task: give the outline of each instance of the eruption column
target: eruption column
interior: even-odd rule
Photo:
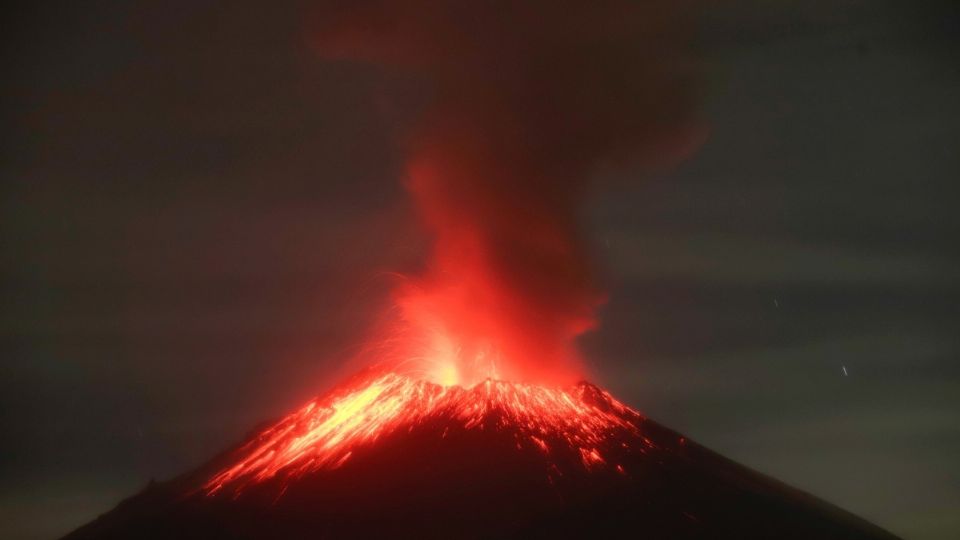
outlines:
[[[690,114],[691,80],[679,33],[683,2],[593,1],[560,6],[552,2],[392,2],[369,0],[325,12],[316,36],[321,50],[329,57],[358,59],[417,73],[429,90],[429,103],[406,133],[407,186],[434,244],[425,272],[396,291],[402,311],[406,343],[400,356],[418,360],[418,369],[438,383],[472,384],[489,377],[530,382],[566,383],[581,375],[573,340],[595,324],[595,310],[604,297],[593,283],[591,264],[578,228],[578,211],[594,169],[606,162],[634,158],[646,164],[673,158],[689,146],[694,129]]]

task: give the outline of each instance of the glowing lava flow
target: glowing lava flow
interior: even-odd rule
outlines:
[[[363,377],[323,398],[316,399],[263,432],[239,451],[240,461],[214,475],[202,489],[209,495],[223,492],[239,494],[245,487],[275,478],[293,478],[321,470],[339,468],[359,449],[400,430],[410,430],[432,419],[441,418],[454,421],[465,430],[488,429],[511,430],[517,439],[517,449],[524,445],[549,456],[556,441],[578,454],[583,467],[589,470],[607,466],[622,473],[620,465],[609,463],[604,453],[604,442],[615,432],[637,433],[641,416],[594,386],[583,384],[564,389],[488,380],[472,387],[444,386],[390,372]]]

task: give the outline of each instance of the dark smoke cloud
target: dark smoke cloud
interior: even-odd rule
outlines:
[[[408,158],[408,185],[424,223],[434,236],[435,246],[425,277],[401,296],[416,298],[414,312],[428,311],[455,335],[468,355],[493,347],[503,358],[503,375],[527,379],[578,373],[571,341],[594,324],[594,310],[604,297],[592,280],[591,265],[578,231],[577,214],[592,172],[600,165],[627,159],[651,164],[674,160],[689,149],[697,131],[693,116],[695,88],[685,30],[685,3],[605,1],[576,3],[483,1],[393,2],[372,0],[348,3],[318,10],[315,37],[322,55],[333,58],[359,60],[414,73],[426,82],[428,106],[408,128],[404,142]]]

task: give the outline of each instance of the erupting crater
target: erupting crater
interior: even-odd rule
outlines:
[[[445,429],[434,434],[441,439],[449,436],[452,431],[494,431],[509,435],[518,451],[535,451],[545,456],[546,474],[551,478],[565,473],[574,455],[586,471],[610,468],[625,475],[625,468],[615,459],[632,445],[624,442],[611,451],[609,441],[633,439],[644,442],[640,434],[641,415],[613,398],[610,394],[586,382],[567,388],[551,388],[539,385],[488,380],[467,388],[456,385],[446,386],[388,371],[364,373],[325,396],[315,399],[258,435],[237,451],[237,462],[214,475],[202,488],[208,496],[227,492],[237,497],[248,485],[274,480],[283,483],[312,472],[339,468],[357,452],[370,447],[379,439],[398,433],[426,429],[441,421]]]

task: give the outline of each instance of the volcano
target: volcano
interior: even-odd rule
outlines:
[[[653,538],[768,538],[868,539],[895,538],[883,530],[840,509],[737,464],[648,419],[586,381],[563,389],[488,379],[469,387],[439,385],[396,372],[369,369],[252,436],[198,469],[165,483],[153,483],[108,513],[68,535],[69,539],[145,538],[270,539],[279,538],[547,538],[627,536]]]

